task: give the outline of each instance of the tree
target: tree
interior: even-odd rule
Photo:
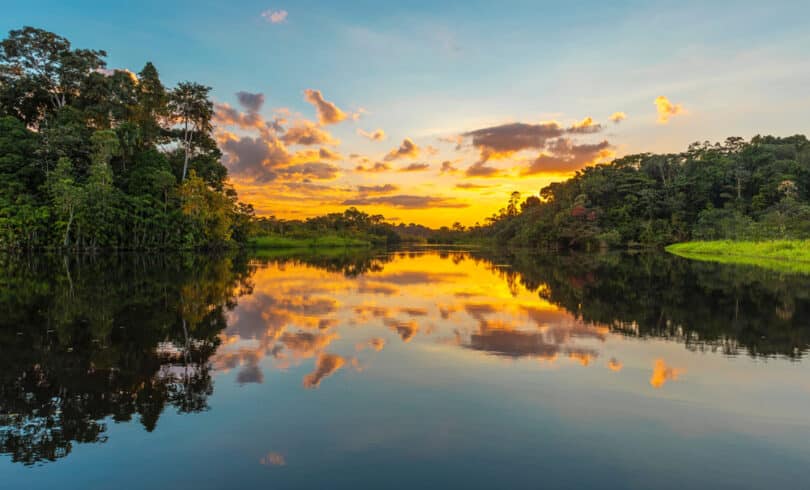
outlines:
[[[147,62],[143,69],[138,73],[138,102],[135,113],[135,121],[141,132],[143,144],[147,146],[160,141],[163,131],[161,124],[168,111],[168,96],[155,67],[151,62]]]
[[[188,163],[197,145],[212,131],[213,103],[207,98],[211,88],[192,82],[181,82],[171,93],[169,100],[169,108],[172,120],[179,128],[180,143],[184,152],[184,158],[181,177],[181,181],[185,181],[188,170]]]
[[[520,201],[520,193],[517,191],[513,191],[510,196],[509,202],[505,213],[509,216],[516,216],[519,212],[518,205]]]
[[[0,103],[5,111],[18,117],[30,126],[37,126],[49,110],[55,111],[66,106],[78,95],[81,84],[88,74],[105,66],[103,58],[107,53],[98,50],[72,49],[69,40],[44,30],[26,26],[23,29],[10,31],[9,37],[0,42],[0,85],[2,89],[0,96]]]
[[[213,110],[208,87],[188,81],[168,93],[154,64],[147,62],[137,75],[126,69],[105,70],[104,51],[75,49],[65,37],[39,29],[26,27],[12,31],[0,44],[0,248],[55,246],[82,248],[166,248],[184,245],[199,247],[223,247],[248,238],[253,220],[252,207],[239,203],[235,189],[227,185],[227,170],[211,133]],[[183,213],[194,199],[184,199],[179,184],[184,182],[192,168],[202,183],[200,187],[203,206],[196,212]]]
[[[110,130],[101,130],[94,133],[91,139],[93,150],[87,181],[83,187],[81,206],[80,210],[82,229],[90,247],[107,246],[113,245],[117,234],[114,228],[116,221],[116,205],[119,204],[113,184],[113,175],[109,162],[112,157],[118,154],[120,147],[115,131]]]
[[[82,200],[82,187],[76,184],[73,174],[73,166],[71,161],[64,157],[59,159],[56,167],[48,176],[47,186],[55,209],[63,224],[65,229],[62,243],[64,247],[68,247],[71,229],[75,217],[76,211]]]
[[[28,130],[22,122],[13,117],[0,117],[0,193],[10,198],[23,194],[36,192],[44,174],[36,165],[36,150],[39,140],[36,133]]]

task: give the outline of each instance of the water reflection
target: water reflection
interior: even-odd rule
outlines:
[[[102,260],[85,257],[72,258],[7,259],[2,265],[0,311],[0,451],[11,456],[12,461],[31,464],[67,457],[75,443],[106,442],[106,418],[116,422],[130,421],[135,416],[147,431],[154,430],[164,409],[170,406],[181,412],[197,412],[207,409],[207,399],[213,391],[209,360],[220,344],[220,334],[226,328],[225,311],[235,306],[235,297],[251,291],[246,263],[236,263],[229,259],[203,260],[161,257],[125,256]]]
[[[524,360],[544,366],[569,365],[603,369],[606,376],[623,376],[634,351],[618,347],[612,339],[666,339],[694,351],[800,360],[810,344],[810,279],[751,268],[690,262],[665,255],[534,256],[526,253],[475,251],[417,251],[378,253],[369,251],[358,254],[198,257],[125,255],[111,258],[6,258],[0,280],[0,451],[13,461],[29,465],[66,457],[76,443],[101,443],[107,440],[107,423],[136,420],[148,431],[154,431],[167,407],[184,414],[208,409],[216,375],[234,372],[237,385],[263,384],[272,373],[297,375],[300,388],[315,390],[333,382],[361,382],[353,376],[387,362],[404,371],[411,360],[389,350],[403,349],[415,356],[449,356],[462,353],[510,362]],[[647,364],[648,389],[663,389],[697,374],[667,358],[656,358]],[[284,454],[274,451],[261,456],[261,465],[284,466]]]

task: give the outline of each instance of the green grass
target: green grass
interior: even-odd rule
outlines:
[[[783,272],[810,274],[810,240],[740,241],[725,241],[703,241],[679,243],[666,247],[667,251],[676,255],[691,259],[723,263],[728,263],[752,265]]]
[[[316,237],[308,237],[304,238],[276,235],[266,235],[253,238],[248,242],[252,247],[262,249],[289,249],[312,248],[336,248],[359,247],[368,247],[372,245],[369,241],[356,238],[327,235]]]

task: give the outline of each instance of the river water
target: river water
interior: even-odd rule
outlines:
[[[807,484],[810,464],[810,367],[805,358],[810,341],[810,277],[747,267],[693,262],[664,254],[538,255],[517,251],[415,249],[411,250],[217,256],[118,255],[111,257],[4,257],[0,278],[0,485],[8,489],[254,488],[800,488]]]

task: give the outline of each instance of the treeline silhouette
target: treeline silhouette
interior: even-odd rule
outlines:
[[[594,249],[601,247],[652,246],[697,239],[793,239],[810,237],[810,143],[804,135],[787,137],[758,136],[748,141],[734,137],[722,143],[694,143],[685,152],[674,154],[635,154],[580,170],[571,179],[544,187],[538,194],[523,199],[519,193],[512,194],[506,207],[487,219],[486,223],[452,235],[457,240],[471,238],[505,244],[546,248]]]

